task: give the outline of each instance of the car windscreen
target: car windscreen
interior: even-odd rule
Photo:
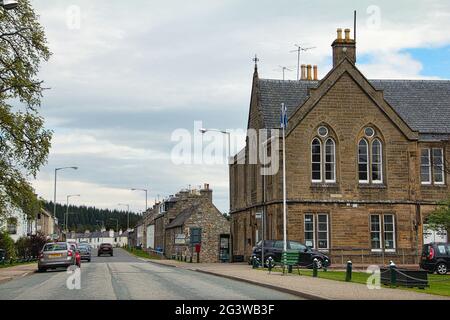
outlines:
[[[67,250],[67,246],[66,244],[62,244],[56,243],[54,244],[46,244],[44,247],[43,251],[62,251]]]

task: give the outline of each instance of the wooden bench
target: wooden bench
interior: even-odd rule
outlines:
[[[296,251],[289,250],[282,254],[282,256],[281,261],[277,261],[276,260],[275,265],[280,265],[283,269],[283,274],[285,274],[287,269],[290,267],[297,267],[298,273],[300,275],[299,257],[299,253],[300,252]]]

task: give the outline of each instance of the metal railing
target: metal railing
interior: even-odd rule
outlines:
[[[397,248],[394,250],[388,250],[382,249],[374,250],[370,248],[359,248],[339,247],[321,251],[331,258],[333,265],[340,264],[344,265],[349,259],[355,264],[375,264],[384,265],[389,264],[390,260],[394,260],[400,264],[418,264],[420,260],[420,254],[416,248]]]

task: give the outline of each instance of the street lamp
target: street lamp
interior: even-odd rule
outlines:
[[[56,218],[56,198],[57,174],[58,171],[66,169],[71,169],[76,170],[79,168],[77,167],[62,167],[58,168],[55,168],[54,183],[54,208],[53,217]]]
[[[78,197],[82,196],[79,194],[75,194],[77,195],[67,195],[66,210],[66,218],[65,222],[66,228],[66,234],[68,231],[68,220],[69,214],[68,210],[69,206],[69,198],[74,197]]]
[[[230,164],[231,152],[231,133],[227,131],[223,130],[211,129],[209,129],[202,128],[198,130],[203,134],[204,134],[207,132],[218,132],[227,135],[228,141],[228,161]]]
[[[118,224],[119,220],[114,218],[109,218],[109,220],[117,221],[116,222],[116,231],[118,234]]]
[[[148,190],[146,189],[132,188],[131,191],[144,191],[145,193],[145,212],[147,212],[148,207],[147,203],[149,202],[147,202],[148,196]]]
[[[16,0],[0,0],[0,6],[4,8],[6,10],[10,10],[15,9],[18,5],[18,1]]]
[[[119,203],[118,206],[126,206],[127,208],[127,232],[129,229],[129,219],[130,205],[128,204]]]

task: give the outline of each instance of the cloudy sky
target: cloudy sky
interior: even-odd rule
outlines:
[[[129,191],[132,187],[149,189],[149,207],[158,196],[162,198],[175,193],[180,189],[209,183],[214,190],[214,201],[222,212],[228,209],[228,178],[226,165],[175,165],[171,159],[171,152],[176,143],[170,139],[173,131],[182,128],[194,133],[194,121],[202,121],[204,127],[223,129],[244,129],[246,125],[253,68],[252,56],[259,55],[259,73],[262,78],[282,78],[279,66],[296,67],[296,54],[290,52],[296,43],[317,48],[302,55],[302,63],[318,64],[320,76],[326,75],[331,65],[331,43],[335,38],[336,28],[353,27],[353,9],[358,11],[357,65],[368,78],[450,79],[450,3],[446,1],[327,1],[209,0],[184,1],[54,0],[33,0],[33,4],[45,28],[53,55],[49,63],[43,65],[40,76],[51,89],[44,94],[42,113],[54,135],[49,159],[33,183],[39,195],[47,199],[53,199],[53,169],[62,166],[80,166],[78,171],[62,171],[59,176],[57,201],[64,202],[67,194],[82,194],[73,203],[115,209],[118,203],[129,203],[133,211],[141,211],[145,208],[144,193]],[[295,79],[296,72],[286,72],[286,79]],[[232,147],[237,150],[244,142],[240,140]]]

